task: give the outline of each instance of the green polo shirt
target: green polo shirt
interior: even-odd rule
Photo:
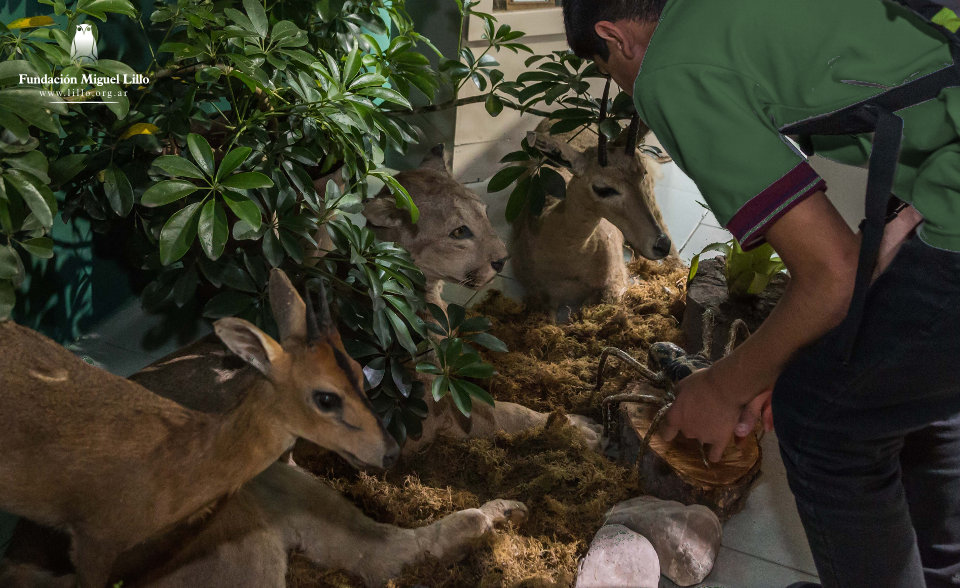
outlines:
[[[668,0],[635,81],[634,98],[639,114],[681,168],[693,179],[719,221],[747,248],[762,243],[765,230],[789,209],[825,185],[796,146],[778,131],[787,125],[850,106],[896,86],[954,65],[944,38],[905,9],[878,0]],[[925,218],[919,235],[933,246],[960,252],[960,88],[949,88],[934,100],[896,112],[904,119],[904,136],[894,190],[899,199],[912,203]],[[813,137],[818,154],[846,163],[865,165],[869,154],[869,136]]]

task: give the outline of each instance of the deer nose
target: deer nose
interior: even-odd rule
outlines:
[[[501,258],[501,259],[491,262],[491,265],[495,272],[500,273],[505,265],[507,258]]]
[[[398,445],[395,442],[392,447],[387,451],[385,453],[382,460],[382,468],[385,470],[392,468],[397,462],[400,454],[400,450]]]
[[[662,257],[666,257],[670,252],[672,243],[669,237],[665,234],[661,233],[658,237],[655,244],[653,248],[655,253]]]

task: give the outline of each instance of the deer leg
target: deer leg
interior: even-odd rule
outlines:
[[[518,523],[525,519],[528,513],[526,506],[518,501],[496,499],[486,503],[479,508],[467,509],[453,513],[434,523],[414,530],[415,543],[418,547],[417,560],[429,555],[445,562],[452,562],[463,557],[476,541],[492,531],[495,527],[509,522]]]

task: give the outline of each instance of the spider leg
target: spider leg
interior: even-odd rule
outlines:
[[[666,401],[661,397],[649,394],[623,393],[609,396],[603,399],[602,405],[603,425],[603,435],[609,439],[619,427],[619,412],[614,408],[625,401],[648,403],[659,405],[663,405]]]
[[[660,423],[672,405],[676,397],[672,389],[665,394],[664,405],[660,408],[651,421],[650,425],[642,441],[638,451],[637,462],[641,460],[645,452],[648,447],[653,434],[658,430]],[[702,460],[707,470],[711,467],[706,455],[703,443],[699,443],[699,449]]]
[[[713,339],[713,332],[715,324],[715,314],[712,309],[706,308],[703,313],[702,318],[702,347],[700,353],[703,357],[710,359],[712,351]]]
[[[640,463],[648,447],[654,433],[659,427],[660,423],[667,412],[672,405],[672,402],[665,402],[652,419],[647,431],[642,440],[639,448],[636,460]]]
[[[728,336],[728,340],[724,348],[724,357],[730,354],[739,341],[743,340],[750,336],[750,332],[745,322],[741,319],[736,319],[731,324]]]
[[[597,374],[597,378],[594,393],[600,390],[603,384],[603,373],[608,356],[612,354],[636,369],[646,379],[656,385],[662,385],[664,379],[663,376],[651,370],[639,361],[620,349],[615,347],[607,347],[602,350]]]

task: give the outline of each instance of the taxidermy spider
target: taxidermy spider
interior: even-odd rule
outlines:
[[[601,353],[594,394],[598,393],[604,382],[603,375],[605,364],[610,355],[616,356],[637,370],[643,378],[656,387],[664,389],[663,395],[628,393],[617,394],[604,398],[602,403],[603,423],[603,435],[609,439],[615,431],[619,431],[619,412],[617,408],[621,402],[636,402],[652,404],[660,407],[652,420],[639,448],[637,459],[639,461],[648,447],[651,439],[676,397],[675,389],[678,382],[695,371],[710,366],[713,362],[709,359],[712,349],[715,318],[712,309],[706,309],[703,314],[701,352],[690,354],[676,344],[669,342],[656,342],[650,345],[648,352],[649,362],[654,366],[652,370],[619,348],[607,347]],[[724,357],[730,353],[738,341],[749,336],[749,331],[743,320],[737,319],[731,323],[727,344],[724,348]],[[710,467],[701,443],[700,450],[705,467]]]

